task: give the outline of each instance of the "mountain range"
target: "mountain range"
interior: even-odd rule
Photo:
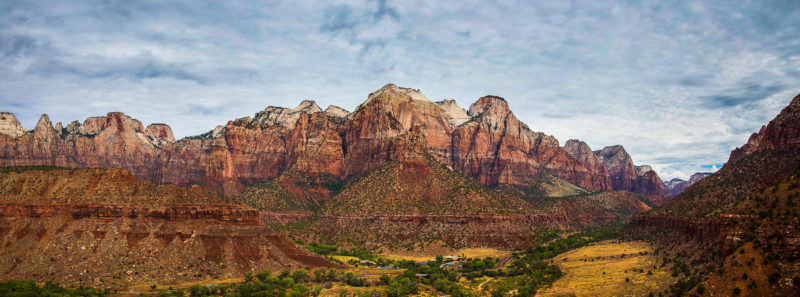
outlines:
[[[230,197],[235,196],[247,186],[276,178],[289,169],[309,174],[327,174],[341,179],[366,174],[388,159],[395,138],[409,130],[418,129],[425,138],[428,152],[438,160],[489,187],[505,186],[529,188],[540,184],[543,173],[589,191],[626,190],[647,195],[662,195],[667,187],[649,166],[637,167],[622,146],[613,146],[594,151],[581,141],[569,140],[562,147],[553,136],[533,131],[510,111],[504,98],[493,96],[482,97],[465,110],[451,100],[433,102],[418,91],[389,84],[373,93],[352,113],[333,105],[323,110],[312,101],[303,101],[295,108],[269,107],[251,117],[235,119],[202,135],[175,140],[171,129],[165,124],[151,124],[145,127],[139,121],[119,112],[112,112],[103,117],[94,117],[78,122],[52,124],[47,115],[42,115],[33,130],[24,129],[11,113],[0,114],[0,165],[48,165],[78,168],[95,167],[114,167],[129,170],[137,176],[155,183],[186,186],[195,184]]]

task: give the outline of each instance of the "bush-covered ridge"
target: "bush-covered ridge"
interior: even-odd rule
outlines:
[[[22,203],[109,203],[125,205],[148,206],[160,206],[178,203],[210,204],[231,203],[212,193],[195,186],[184,188],[173,185],[159,185],[140,179],[124,169],[75,169],[47,166],[24,166],[22,167],[7,167],[0,169],[0,201]]]

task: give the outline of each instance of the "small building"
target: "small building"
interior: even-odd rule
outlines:
[[[373,261],[369,260],[362,260],[358,263],[361,265],[364,265],[370,267],[376,267],[377,265],[377,263]]]
[[[450,256],[445,256],[444,259],[446,261],[457,261],[461,260],[461,257],[457,256],[452,256],[452,255]]]

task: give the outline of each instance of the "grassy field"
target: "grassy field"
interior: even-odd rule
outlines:
[[[499,258],[501,259],[512,254],[512,252],[490,248],[467,248],[455,250],[443,248],[441,249],[428,249],[416,252],[394,252],[382,254],[381,256],[394,260],[411,260],[419,262],[433,260],[437,255],[441,255],[445,256],[454,255],[470,258],[476,258],[478,257],[483,258],[488,257]]]
[[[673,278],[668,270],[669,266],[662,268],[650,245],[643,242],[630,242],[604,241],[559,255],[553,260],[563,270],[564,276],[556,281],[551,287],[540,290],[538,295],[545,296],[562,296],[566,295],[583,296],[645,296],[652,292],[660,292],[667,288],[678,279]]]

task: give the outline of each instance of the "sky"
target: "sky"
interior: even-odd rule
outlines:
[[[40,115],[47,112],[53,122],[69,122],[120,110],[144,123],[168,123],[179,138],[203,133],[236,118],[250,116],[269,106],[295,107],[303,99],[315,100],[323,109],[333,103],[351,111],[371,93],[388,83],[419,89],[432,100],[454,99],[465,109],[483,95],[504,96],[515,115],[533,130],[556,136],[562,144],[572,138],[584,140],[595,150],[614,144],[623,144],[637,165],[650,164],[663,179],[687,178],[694,172],[715,170],[728,160],[729,152],[774,117],[800,90],[800,1],[371,1],[12,1],[0,1],[0,111],[14,112],[25,127],[32,130]]]

